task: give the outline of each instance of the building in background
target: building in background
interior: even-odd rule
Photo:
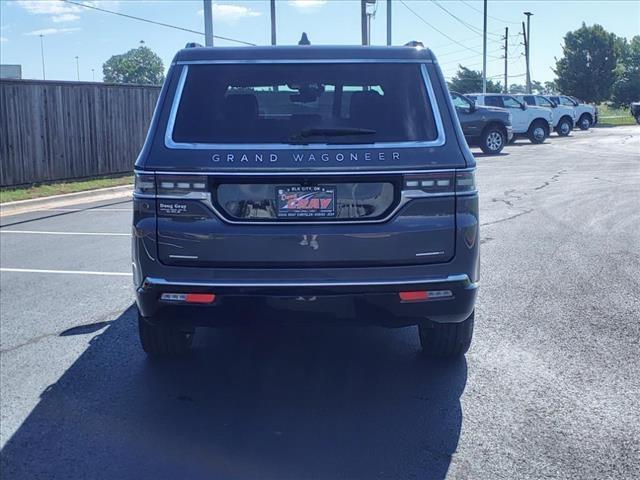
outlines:
[[[22,79],[22,69],[21,65],[0,64],[0,79]]]

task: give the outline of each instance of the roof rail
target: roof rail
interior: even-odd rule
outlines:
[[[203,48],[203,45],[200,44],[196,42],[188,42],[185,46],[185,48]]]
[[[417,47],[424,48],[424,44],[422,42],[414,40],[408,42],[403,46],[410,47]]]

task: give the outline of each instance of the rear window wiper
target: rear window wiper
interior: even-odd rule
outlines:
[[[363,128],[307,128],[309,129],[304,129],[290,137],[288,142],[295,143],[305,143],[305,139],[318,136],[325,137],[338,137],[360,135],[372,135],[378,132],[376,130]]]

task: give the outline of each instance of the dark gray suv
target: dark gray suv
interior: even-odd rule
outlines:
[[[432,52],[420,47],[299,47],[187,48],[178,52],[167,75],[143,150],[136,162],[132,254],[142,347],[150,355],[180,354],[190,346],[195,328],[233,324],[270,310],[302,320],[312,318],[397,327],[417,325],[424,352],[439,357],[465,354],[471,341],[479,273],[478,196],[475,183],[475,161],[464,140],[442,73]]]

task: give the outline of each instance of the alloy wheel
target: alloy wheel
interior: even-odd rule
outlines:
[[[501,148],[503,141],[502,136],[499,132],[493,131],[487,136],[486,141],[487,148],[493,151],[497,151]]]
[[[536,127],[533,132],[534,138],[539,141],[544,139],[545,137],[545,132],[543,128],[541,127]]]

